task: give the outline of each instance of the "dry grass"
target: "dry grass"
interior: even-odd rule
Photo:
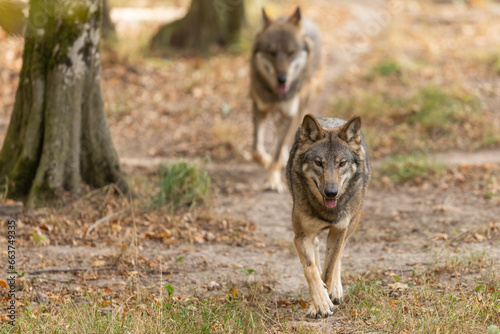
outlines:
[[[457,260],[452,256],[444,260],[445,270],[426,269],[409,271],[407,275],[397,275],[373,269],[365,274],[343,278],[348,285],[344,301],[333,315],[333,320],[318,320],[311,324],[303,322],[307,303],[298,296],[278,296],[267,283],[257,282],[240,286],[232,285],[207,297],[198,295],[180,296],[172,286],[165,285],[155,288],[138,287],[119,296],[103,292],[92,292],[76,300],[69,299],[59,302],[53,302],[48,306],[28,303],[19,313],[16,328],[3,327],[0,332],[103,333],[210,333],[214,332],[233,333],[287,333],[292,331],[300,333],[335,332],[445,333],[484,333],[500,322],[500,283],[498,275],[488,266],[490,262],[484,255],[479,253]],[[454,283],[449,280],[449,272],[469,274],[468,279]],[[251,271],[246,271],[245,275],[252,275]],[[479,273],[472,277],[470,273]]]

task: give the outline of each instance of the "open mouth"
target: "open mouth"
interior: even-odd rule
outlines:
[[[286,93],[288,89],[286,86],[286,84],[279,84],[277,87],[277,92],[281,94]]]
[[[337,203],[337,199],[331,199],[324,197],[324,203],[327,208],[333,208],[335,207]]]

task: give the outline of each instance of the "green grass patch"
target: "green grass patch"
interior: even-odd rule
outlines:
[[[210,197],[210,187],[211,183],[210,178],[206,170],[195,165],[184,161],[180,161],[169,166],[163,165],[160,168],[160,186],[159,192],[153,202],[159,206],[167,205],[170,210],[175,210],[187,206],[191,207],[207,203]]]
[[[7,333],[9,329],[14,333],[179,333],[234,333],[265,332],[266,325],[265,312],[240,300],[208,301],[199,300],[194,298],[180,301],[175,298],[146,298],[136,295],[132,302],[119,304],[112,308],[107,303],[97,299],[88,302],[78,303],[70,302],[56,308],[37,308],[33,311],[23,310],[18,316],[15,329],[10,326],[3,328],[0,333]]]
[[[393,60],[388,59],[382,61],[375,66],[371,69],[368,75],[368,79],[372,79],[379,76],[384,77],[394,76],[398,76],[402,74],[402,69],[401,65],[397,62]]]
[[[421,89],[413,96],[409,98],[408,102],[414,106],[413,112],[407,116],[407,121],[411,124],[420,124],[425,131],[432,135],[441,131],[443,132],[449,130],[451,124],[459,124],[466,123],[470,119],[472,115],[476,115],[481,112],[482,108],[480,100],[476,97],[468,94],[462,91],[446,91],[439,87],[433,86],[428,86]]]
[[[415,154],[403,155],[394,155],[385,158],[379,170],[382,176],[389,177],[393,182],[402,183],[413,180],[424,180],[439,177],[442,175],[445,170],[445,166],[437,163],[426,155],[413,153]]]
[[[475,149],[497,145],[500,141],[497,131],[481,101],[475,96],[458,87],[440,87],[429,85],[423,87],[404,89],[386,84],[380,85],[376,84],[374,89],[369,89],[354,90],[355,93],[348,98],[339,98],[333,106],[329,116],[347,119],[353,115],[362,116],[363,130],[370,148],[376,157],[399,153],[417,151],[435,152],[441,150],[456,148],[464,148]]]

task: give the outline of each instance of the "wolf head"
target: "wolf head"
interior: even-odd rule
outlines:
[[[354,179],[358,171],[362,166],[362,162],[365,158],[366,153],[362,143],[361,126],[361,121],[359,117],[354,117],[339,127],[327,128],[320,125],[314,116],[309,114],[304,117],[300,132],[300,141],[297,153],[300,157],[300,167],[308,187],[312,194],[318,201],[323,203],[327,209],[333,209],[337,204],[337,200],[343,196],[348,190],[350,182]],[[334,122],[344,122],[336,119],[323,119],[324,123],[330,120]]]
[[[287,18],[282,18],[275,20],[269,17],[263,8],[263,14],[264,26],[262,30],[258,35],[255,42],[253,50],[256,70],[275,94],[280,95],[286,94],[295,83],[306,67],[307,63],[310,46],[307,40],[308,37],[302,33],[301,24],[301,14],[300,9],[298,6],[293,15]]]

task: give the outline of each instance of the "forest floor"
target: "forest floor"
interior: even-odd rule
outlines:
[[[113,8],[119,40],[103,44],[102,86],[113,138],[122,163],[139,198],[131,200],[118,193],[112,186],[67,199],[60,207],[17,213],[17,251],[18,289],[19,326],[22,332],[49,330],[68,320],[57,309],[68,302],[91,302],[99,313],[109,315],[109,323],[99,324],[108,332],[148,332],[126,317],[154,312],[154,304],[175,298],[192,320],[203,307],[200,301],[222,301],[237,309],[252,310],[260,320],[241,313],[242,324],[234,324],[233,320],[201,315],[208,327],[197,327],[179,316],[176,326],[167,322],[163,327],[180,332],[233,332],[246,331],[291,332],[415,332],[500,333],[500,101],[500,39],[499,4],[491,2],[392,2],[358,0],[350,1],[302,1],[303,14],[317,22],[323,32],[326,86],[312,113],[345,118],[357,113],[363,120],[363,129],[373,158],[374,174],[364,205],[362,221],[345,248],[342,275],[346,300],[329,319],[304,320],[310,293],[293,243],[290,194],[263,191],[266,171],[249,160],[252,132],[248,56],[252,38],[245,36],[239,47],[224,52],[214,48],[209,56],[160,58],[148,53],[147,42],[155,28],[164,22],[156,15],[130,16],[129,8]],[[153,204],[161,186],[160,165],[173,163],[181,159],[208,171],[212,184],[208,204],[172,212]],[[15,96],[22,55],[23,39],[0,34],[0,79],[0,146],[4,138]],[[280,1],[268,10],[275,15],[292,12],[294,5],[289,1]],[[183,15],[182,7],[155,8],[170,19]],[[6,244],[7,226],[0,226],[1,245]],[[0,217],[5,206],[13,203],[0,197]],[[2,251],[0,261],[7,264],[7,252]]]

